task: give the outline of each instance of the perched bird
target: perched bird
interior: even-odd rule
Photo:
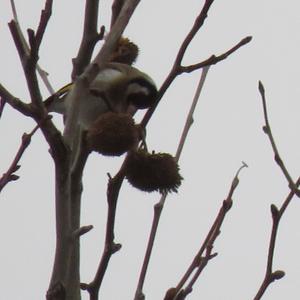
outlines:
[[[157,94],[157,89],[153,80],[148,75],[133,67],[127,64],[112,62],[106,64],[104,68],[100,70],[96,77],[89,86],[89,96],[85,99],[81,99],[81,108],[80,106],[78,121],[81,125],[83,129],[88,129],[99,116],[106,112],[126,113],[133,115],[139,109],[144,109],[149,107],[155,102]],[[43,102],[49,112],[56,112],[62,114],[67,118],[70,107],[67,95],[73,87],[72,82],[59,90]]]

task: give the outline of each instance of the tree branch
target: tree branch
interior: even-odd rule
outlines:
[[[29,104],[27,104],[23,102],[19,99],[12,95],[4,86],[0,84],[0,96],[2,100],[5,103],[7,103],[12,107],[21,113],[26,116],[32,117],[34,112]]]
[[[193,65],[185,66],[180,66],[178,70],[179,74],[185,73],[189,73],[206,66],[210,66],[216,64],[221,61],[224,60],[233,53],[243,46],[247,44],[252,40],[252,36],[249,36],[244,38],[238,43],[230,49],[225,52],[222,54],[217,56],[213,55],[207,59],[199,63]]]
[[[88,226],[83,226],[79,228],[73,232],[73,238],[76,239],[77,239],[83,235],[87,233],[91,230],[93,229],[93,225],[86,225]]]
[[[99,4],[99,0],[86,0],[85,11],[84,23],[83,34],[81,42],[77,56],[73,59],[73,63],[72,80],[74,81],[77,76],[79,76],[90,62],[94,48],[97,42],[103,38],[105,29],[103,25],[101,28],[100,33],[98,33],[98,18]]]
[[[176,153],[175,158],[177,162],[178,162],[184,146],[189,130],[193,122],[193,116],[200,97],[201,92],[203,88],[210,66],[208,66],[203,68],[197,88],[189,111],[186,120],[185,124],[179,143]]]
[[[215,240],[216,240],[220,233],[220,229],[227,213],[232,207],[232,198],[233,194],[239,183],[238,178],[240,171],[248,165],[243,162],[242,166],[238,170],[233,180],[227,197],[223,202],[218,214],[205,239],[203,243],[186,272],[175,288],[172,288],[172,298],[166,298],[169,300],[173,300],[184,299],[192,290],[194,284],[199,277],[202,271],[207,264],[209,260],[216,256],[218,254],[211,254]],[[189,283],[184,290],[183,287],[191,276],[192,277]],[[196,272],[193,276],[192,275],[196,269]],[[204,251],[207,253],[203,256]]]
[[[3,113],[6,102],[4,98],[0,96],[0,119],[2,115],[2,113]]]
[[[112,11],[111,22],[111,27],[110,25],[111,29],[117,19],[124,4],[125,0],[114,0],[113,4],[112,5]]]
[[[277,235],[280,221],[284,213],[285,212],[294,196],[296,195],[294,190],[291,190],[284,201],[282,205],[279,210],[273,203],[271,206],[272,221],[273,221],[269,245],[267,261],[267,265],[266,269],[265,276],[259,289],[253,300],[257,300],[261,299],[263,295],[271,283],[275,281],[284,277],[285,273],[281,270],[273,271],[273,262]],[[300,176],[296,182],[295,186],[299,187],[300,183]]]
[[[87,92],[87,88],[104,64],[109,58],[111,52],[115,47],[116,43],[120,37],[128,22],[133,12],[139,1],[133,0],[128,0],[124,6],[115,24],[108,35],[105,43],[93,62],[76,80],[73,89],[68,95],[71,106],[66,123],[64,134],[65,139],[71,148],[74,154],[80,153],[78,158],[75,154],[71,162],[71,167],[72,171],[70,184],[71,194],[71,228],[73,231],[79,228],[80,220],[80,202],[82,187],[81,177],[77,175],[82,171],[88,154],[86,152],[80,154],[81,145],[77,149],[75,139],[77,133],[81,131],[77,124],[77,120],[79,105],[77,105],[83,95]],[[117,200],[119,190],[118,181],[120,186],[124,176],[123,174],[119,180],[111,181],[111,185],[117,184],[111,193],[116,194],[116,196],[109,196],[109,206],[107,232],[106,246],[96,275],[94,280],[89,286],[90,296],[96,298],[105,272],[107,267],[108,262],[112,253],[118,250],[118,245],[113,244],[113,230]],[[79,258],[79,244],[77,240],[73,246],[73,250],[70,257],[72,278],[69,284],[73,286],[79,278],[79,270],[78,266]],[[91,19],[85,23],[86,29],[89,33],[95,21],[95,13],[93,16],[89,15]],[[86,8],[86,16],[88,15],[92,6]],[[107,248],[108,244],[111,248]],[[79,142],[82,142],[80,137]]]
[[[114,178],[110,178],[108,184],[107,192],[108,212],[107,217],[106,232],[104,249],[102,255],[96,274],[92,282],[88,284],[82,284],[81,286],[83,290],[87,290],[90,295],[90,300],[97,300],[99,291],[106,271],[111,257],[114,253],[120,250],[121,245],[114,242],[114,229],[116,213],[117,202],[120,189],[124,178],[124,174],[125,162],[124,162],[122,167],[119,171]]]
[[[197,27],[194,26],[188,34],[189,38],[186,38],[183,42],[180,48],[172,68],[167,77],[163,83],[160,89],[159,88],[157,99],[153,106],[149,108],[144,117],[141,123],[141,127],[145,128],[152,116],[161,99],[165,93],[176,77],[184,73],[189,73],[201,68],[212,65],[216,64],[221,61],[226,59],[230,55],[236,51],[241,47],[245,45],[251,41],[252,37],[248,36],[243,39],[237,44],[222,54],[218,56],[213,55],[209,58],[199,63],[192,65],[186,66],[182,66],[181,63],[183,58],[183,54],[184,54],[187,48],[186,44],[188,40],[191,41],[192,37],[195,35]],[[202,14],[202,11],[198,18],[201,16],[206,18],[206,14]],[[199,22],[195,22],[196,25],[201,25],[204,23]],[[198,30],[201,28],[199,26]]]
[[[263,127],[264,134],[265,133],[266,133],[269,139],[274,153],[274,157],[275,161],[280,168],[285,177],[288,182],[290,188],[299,196],[300,196],[300,192],[295,184],[286,167],[280,155],[274,138],[272,132],[268,117],[267,107],[265,95],[265,90],[263,84],[259,80],[259,91],[261,95],[262,100],[265,123]]]
[[[35,38],[37,47],[37,50],[39,50],[45,31],[51,16],[52,12],[52,8],[53,0],[46,0],[45,4],[45,8],[42,10],[40,20],[37,31],[36,32]]]
[[[288,207],[291,201],[296,194],[299,198],[299,194],[300,176],[294,184],[294,182],[288,172],[283,161],[280,156],[274,139],[272,133],[271,127],[268,118],[267,108],[266,103],[264,85],[259,81],[259,91],[262,98],[264,115],[265,123],[263,130],[268,136],[275,156],[275,161],[279,166],[282,172],[287,180],[289,184],[290,191],[279,210],[273,203],[271,206],[272,222],[272,227],[269,245],[268,253],[266,270],[264,278],[260,287],[254,299],[255,300],[261,299],[263,295],[271,283],[282,278],[285,274],[284,271],[280,270],[273,271],[273,262],[275,249],[278,230],[281,219],[284,213]]]
[[[154,214],[150,233],[142,267],[139,278],[135,294],[134,300],[140,300],[144,299],[143,288],[144,283],[150,260],[158,227],[161,215],[167,195],[168,194],[163,194],[160,200],[154,207]],[[182,133],[176,153],[175,158],[176,162],[178,162],[190,128],[193,122],[193,115],[201,93],[209,69],[209,65],[208,67],[204,68],[201,75],[189,113],[188,113],[184,128]]]
[[[38,44],[33,30],[29,29],[28,32],[30,48],[29,51],[27,45],[24,41],[19,24],[14,21],[10,21],[9,27],[15,43],[22,64],[31,98],[32,104],[30,105],[22,103],[22,102],[14,97],[5,90],[3,86],[0,86],[0,91],[2,97],[4,97],[7,102],[21,112],[34,118],[37,123],[40,127],[51,149],[51,153],[54,159],[55,160],[60,162],[65,159],[68,151],[62,139],[61,133],[57,129],[49,118],[47,118],[47,113],[42,102],[42,99],[36,74],[36,69],[38,57],[38,52],[40,41],[38,41]],[[50,14],[45,12],[44,17],[41,17],[39,38],[42,38],[45,27]],[[45,10],[51,10],[52,0],[47,0]]]
[[[31,138],[35,132],[36,132],[39,127],[38,125],[28,134],[24,133],[22,137],[21,145],[20,146],[16,154],[16,155],[7,171],[2,176],[0,179],[0,193],[4,187],[11,181],[14,181],[19,179],[19,175],[14,174],[20,167],[19,162],[23,154],[29,145],[31,141]]]
[[[28,55],[26,49],[22,42],[22,36],[20,36],[17,24],[14,20],[9,23],[9,27],[12,35],[21,60],[28,88],[31,98],[32,103],[34,104],[35,108],[40,114],[43,110],[42,97],[40,92],[35,70],[36,70],[36,65],[38,58],[37,53],[38,50],[35,38],[34,37],[34,33],[30,28],[28,31],[29,40],[31,48]],[[44,110],[44,115],[46,112]]]
[[[191,29],[185,38],[176,57],[174,64],[174,68],[181,65],[183,58],[188,47],[191,42],[203,25],[206,18],[209,10],[214,1],[215,0],[206,0],[200,13],[195,20],[193,25]]]
[[[22,44],[19,46],[23,48],[23,55],[18,54],[22,58],[25,53],[29,55],[30,50],[19,24],[18,17],[14,0],[10,0],[13,14],[13,17],[16,24],[16,28],[17,34],[20,38],[18,42]],[[53,0],[47,0],[45,4],[45,7],[41,14],[40,24],[39,26],[40,30],[38,30],[38,35],[37,33],[38,39],[41,43],[42,38],[41,38],[44,32],[49,19],[51,15],[52,5]],[[51,85],[48,79],[48,73],[45,71],[37,64],[36,68],[41,78],[44,83],[50,94],[54,94],[54,90]]]

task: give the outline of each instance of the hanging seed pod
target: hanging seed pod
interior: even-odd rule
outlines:
[[[167,153],[153,153],[151,154],[143,150],[139,150],[137,151],[133,151],[129,154],[126,166],[126,177],[130,184],[135,187],[143,191],[149,192],[158,191],[161,193],[176,192],[178,188],[181,184],[182,179],[183,179],[179,173],[179,168],[173,156]]]
[[[90,127],[87,132],[86,139],[88,148],[92,151],[100,152],[98,153],[109,156],[119,156],[123,154],[134,147],[137,143],[139,139],[140,133],[140,127],[135,124],[133,118],[129,115],[120,113],[108,112],[99,117]]]
[[[109,61],[114,62],[122,63],[126,64],[131,65],[135,62],[137,58],[139,53],[139,49],[137,45],[132,42],[127,38],[121,37],[118,42],[116,48],[112,53],[110,57]]]

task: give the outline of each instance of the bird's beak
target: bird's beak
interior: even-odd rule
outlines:
[[[137,108],[137,107],[131,104],[129,104],[127,108],[126,113],[132,116],[135,114],[138,109]]]

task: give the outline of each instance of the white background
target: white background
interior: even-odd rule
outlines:
[[[233,176],[243,160],[250,166],[240,174],[240,183],[234,196],[234,205],[227,217],[214,249],[219,255],[210,262],[197,283],[189,299],[225,300],[240,299],[253,299],[264,276],[267,251],[271,227],[270,203],[280,206],[288,193],[287,183],[274,161],[269,141],[261,129],[263,124],[262,104],[257,88],[258,80],[262,80],[266,89],[271,125],[281,154],[294,179],[300,175],[299,111],[299,77],[300,25],[298,1],[254,0],[250,1],[216,0],[212,6],[206,24],[189,47],[183,63],[190,64],[204,60],[212,54],[222,54],[245,36],[253,35],[252,42],[222,62],[211,68],[194,117],[195,121],[191,129],[180,163],[181,171],[184,181],[178,193],[167,198],[144,290],[147,299],[162,299],[166,290],[178,282],[200,246],[223,200],[227,195]],[[55,246],[53,163],[48,152],[48,147],[39,131],[21,160],[20,180],[5,187],[0,197],[0,300],[43,299],[50,279]],[[181,43],[202,7],[203,1],[190,0],[184,1],[142,1],[124,34],[139,45],[141,53],[136,66],[151,75],[159,87],[168,73]],[[145,194],[134,189],[125,182],[121,191],[117,212],[116,241],[122,244],[122,250],[112,257],[101,291],[101,299],[133,299],[153,214],[153,206],[159,199],[159,194]],[[92,155],[85,171],[82,216],[82,225],[93,224],[95,228],[82,238],[82,282],[89,282],[93,278],[102,251],[106,217],[106,195],[107,171],[114,175],[123,160]],[[71,59],[76,56],[81,37],[84,7],[84,1],[54,1],[53,13],[40,52],[40,65],[50,73],[49,78],[55,89],[70,81]],[[196,72],[177,79],[164,97],[148,127],[148,145],[151,150],[169,152],[174,154],[200,73]],[[300,299],[299,229],[300,200],[295,198],[283,218],[279,230],[273,270],[283,269],[287,276],[271,285],[263,299]],[[20,62],[7,26],[12,17],[9,1],[0,1],[0,81],[16,96],[27,102],[29,98]],[[5,172],[16,152],[23,132],[28,132],[35,126],[31,120],[14,111],[7,104],[1,119],[0,173]],[[44,1],[20,0],[16,2],[22,29],[36,28]],[[109,26],[111,1],[100,1],[100,23]],[[46,89],[41,85],[43,96],[48,97]],[[56,118],[58,126],[62,125],[60,119]],[[89,299],[84,291],[82,299]]]

